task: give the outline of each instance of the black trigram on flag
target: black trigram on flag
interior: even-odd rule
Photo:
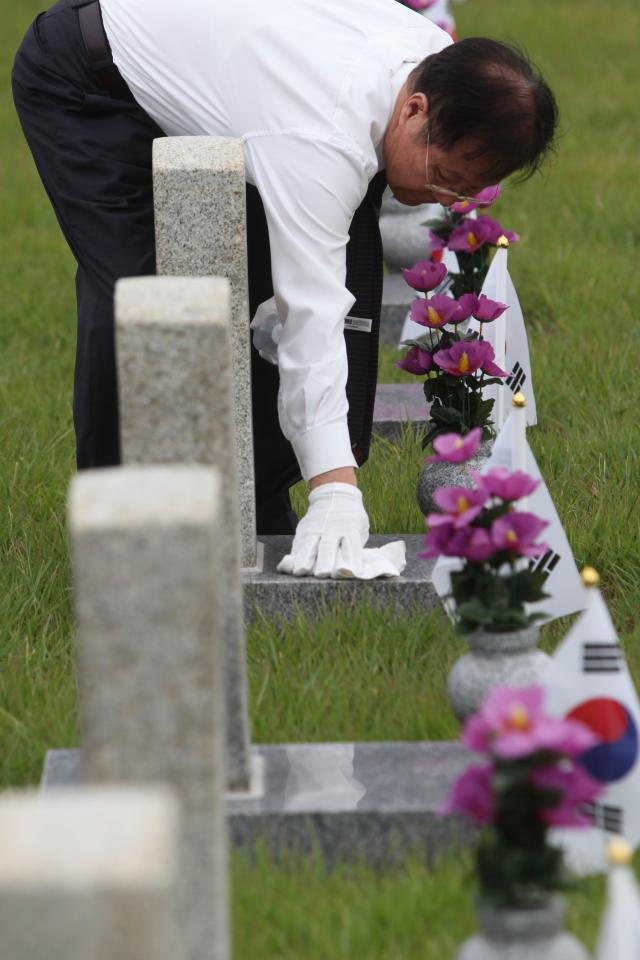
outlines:
[[[608,642],[587,641],[583,642],[583,673],[612,673],[621,671],[623,657],[621,649],[617,642]]]
[[[506,380],[506,384],[514,394],[521,390],[527,378],[525,373],[519,362],[516,362],[512,372]]]
[[[529,570],[536,572],[540,571],[545,573],[550,574],[556,566],[560,560],[560,555],[551,550],[547,550],[542,556],[529,561]]]
[[[593,820],[594,826],[607,832],[615,834],[623,834],[624,813],[622,809],[618,807],[593,803],[583,805],[581,809],[585,816]]]

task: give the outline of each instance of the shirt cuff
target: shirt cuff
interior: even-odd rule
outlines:
[[[346,420],[331,423],[309,429],[305,434],[298,438],[291,440],[292,445],[304,479],[308,480],[315,476],[337,468],[350,466],[358,467],[352,452],[348,427]]]

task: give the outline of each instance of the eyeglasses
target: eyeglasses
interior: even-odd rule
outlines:
[[[452,190],[431,182],[429,182],[428,165],[429,157],[430,135],[430,128],[428,125],[427,132],[425,166],[425,173],[426,181],[424,185],[425,187],[435,193],[453,198],[457,202],[468,202],[478,204],[477,198],[464,195]]]

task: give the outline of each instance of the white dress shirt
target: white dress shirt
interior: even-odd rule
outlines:
[[[281,429],[292,444],[305,479],[335,468],[354,465],[347,424],[347,363],[343,325],[354,299],[346,287],[346,247],[351,220],[376,172],[382,168],[382,140],[398,94],[410,71],[426,56],[448,46],[451,38],[427,19],[391,0],[100,0],[114,61],[139,103],[167,135],[220,135],[244,140],[247,181],[259,189],[268,222],[275,299],[284,328],[277,348],[280,383],[278,406]]]

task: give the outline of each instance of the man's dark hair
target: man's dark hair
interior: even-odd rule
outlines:
[[[538,169],[551,146],[558,119],[558,110],[554,95],[537,70],[515,46],[485,38],[472,37],[464,39],[425,59],[412,74],[413,92],[425,93],[429,102],[429,125],[431,142],[446,150],[464,137],[477,141],[478,146],[467,154],[468,160],[486,155],[488,162],[488,174],[498,180],[516,171],[521,171],[522,179],[526,179]]]

